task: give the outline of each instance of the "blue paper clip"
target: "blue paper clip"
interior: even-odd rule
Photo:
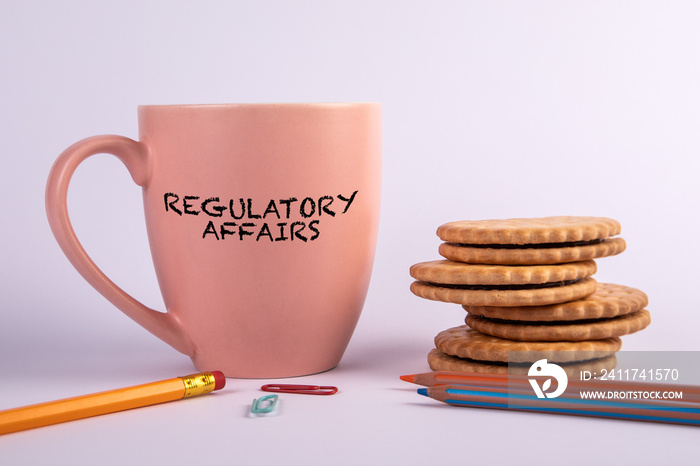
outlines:
[[[271,413],[276,409],[277,403],[279,399],[278,395],[268,395],[262,397],[258,399],[254,399],[251,408],[251,414],[259,415],[262,414],[267,414]]]

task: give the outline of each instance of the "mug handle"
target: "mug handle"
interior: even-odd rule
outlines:
[[[142,304],[113,283],[97,266],[88,255],[77,238],[70,222],[67,207],[67,195],[70,179],[81,162],[93,155],[103,153],[114,155],[125,165],[135,183],[140,186],[145,186],[149,182],[151,165],[147,145],[125,137],[113,135],[102,135],[84,139],[72,145],[62,153],[55,162],[48,177],[45,198],[46,211],[51,229],[59,245],[72,264],[85,280],[114,305],[128,316],[147,330],[182,353],[193,356],[195,348],[177,318],[170,313],[156,311]]]

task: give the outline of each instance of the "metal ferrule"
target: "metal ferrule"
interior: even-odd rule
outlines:
[[[184,398],[206,394],[212,392],[215,387],[215,378],[210,372],[206,372],[180,377],[185,385],[185,393],[183,397]]]

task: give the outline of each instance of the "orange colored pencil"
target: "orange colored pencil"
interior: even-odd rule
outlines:
[[[523,386],[530,390],[529,377],[523,375],[455,372],[445,371],[437,371],[418,374],[400,376],[401,380],[428,387],[443,385],[463,385],[513,388]],[[579,390],[604,390],[637,391],[641,390],[652,391],[683,391],[683,402],[700,403],[700,386],[693,385],[667,384],[648,382],[637,382],[593,379],[586,381],[571,379],[568,382],[568,388]]]
[[[225,377],[220,371],[201,373],[130,387],[11,409],[0,412],[0,435],[69,421],[151,405],[167,402],[204,394],[223,388],[225,384]]]

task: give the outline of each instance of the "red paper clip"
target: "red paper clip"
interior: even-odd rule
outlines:
[[[304,385],[282,384],[269,384],[261,386],[261,390],[268,392],[281,393],[305,394],[316,395],[331,395],[338,392],[338,388],[333,386]]]

